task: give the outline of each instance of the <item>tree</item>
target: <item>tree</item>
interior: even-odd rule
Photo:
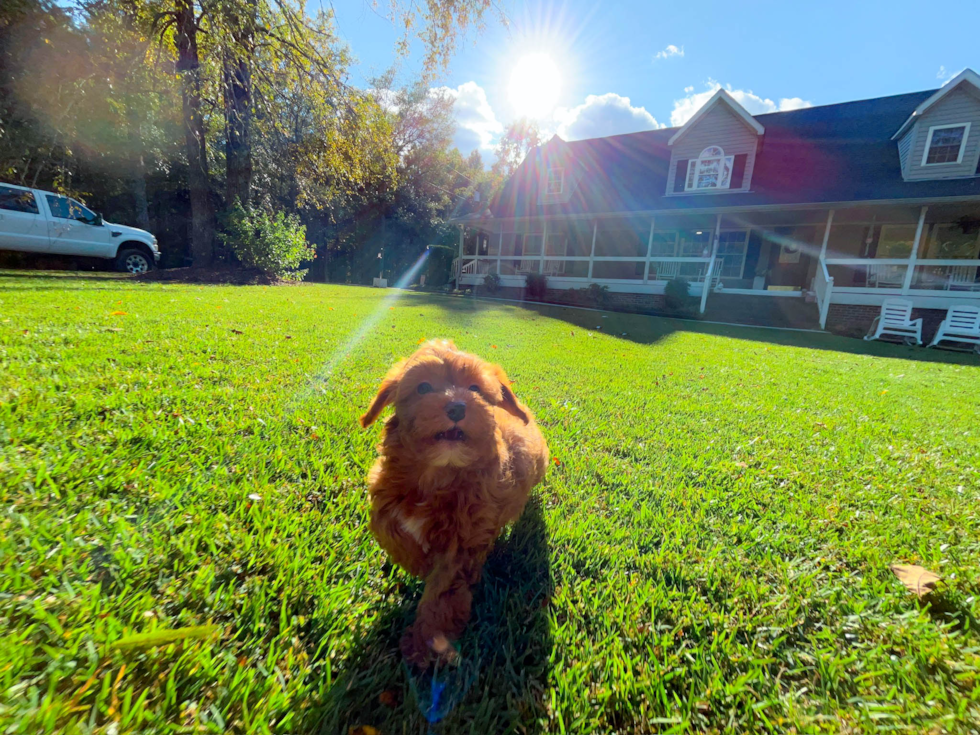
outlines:
[[[536,122],[527,118],[520,118],[509,125],[499,140],[496,150],[497,159],[493,165],[492,170],[494,175],[499,181],[511,176],[524,159],[529,151],[541,144],[540,130]]]

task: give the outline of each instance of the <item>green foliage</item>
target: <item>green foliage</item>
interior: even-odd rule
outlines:
[[[605,285],[601,285],[597,283],[591,283],[585,290],[589,299],[596,308],[603,308],[607,305],[608,299],[609,287]]]
[[[482,287],[487,293],[492,295],[498,292],[500,285],[500,276],[494,273],[489,273],[484,275]]]
[[[492,167],[492,171],[497,180],[501,182],[511,175],[523,161],[530,150],[541,144],[541,133],[536,121],[526,118],[520,118],[509,125],[499,139],[496,150],[496,160]]]
[[[283,280],[302,280],[307,271],[297,269],[302,263],[315,257],[315,250],[306,242],[306,229],[295,215],[280,212],[272,213],[260,208],[245,210],[237,202],[228,219],[225,231],[221,235],[228,247],[246,268],[253,268]]]
[[[0,720],[10,733],[343,733],[366,724],[384,733],[423,733],[430,729],[416,698],[431,691],[427,678],[410,676],[398,657],[398,638],[421,594],[421,585],[388,561],[369,531],[365,479],[383,428],[359,429],[356,423],[393,359],[410,354],[423,336],[452,335],[458,346],[502,364],[541,426],[555,459],[521,521],[495,545],[474,596],[474,617],[458,644],[472,684],[435,733],[822,733],[933,732],[968,733],[980,720],[980,595],[978,357],[808,334],[566,309],[409,294],[390,304],[382,291],[304,284],[284,288],[169,286],[99,278],[0,278],[0,642]],[[887,568],[894,562],[920,565],[943,574],[943,589],[924,605]],[[220,638],[168,638],[212,624]],[[132,639],[155,647],[121,650]]]
[[[674,278],[665,284],[664,299],[667,309],[672,312],[679,313],[686,313],[692,310],[696,299],[690,295],[690,284],[685,278]]]
[[[528,298],[535,300],[543,300],[546,296],[548,276],[544,274],[529,273],[526,277],[526,293]]]

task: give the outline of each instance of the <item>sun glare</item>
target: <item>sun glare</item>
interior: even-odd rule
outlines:
[[[561,77],[558,67],[548,55],[543,53],[536,53],[525,56],[518,61],[511,75],[509,87],[509,98],[518,115],[533,118],[545,117],[552,112],[558,101],[561,83]]]

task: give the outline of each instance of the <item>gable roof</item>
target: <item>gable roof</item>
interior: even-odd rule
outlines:
[[[765,128],[757,122],[754,117],[724,89],[720,88],[688,121],[673,134],[667,142],[667,146],[671,146],[691,129],[703,117],[718,104],[725,104],[749,127],[758,135],[764,134]]]
[[[896,140],[920,117],[927,111],[955,89],[964,84],[973,86],[980,93],[980,76],[971,69],[966,68],[916,108],[892,137],[892,140]]]
[[[494,219],[529,218],[553,215],[586,215],[643,213],[761,206],[804,205],[892,200],[897,201],[952,197],[980,198],[980,177],[941,180],[903,181],[897,147],[890,137],[912,110],[934,95],[936,89],[908,94],[766,114],[756,116],[767,132],[759,145],[750,191],[719,194],[667,194],[666,185],[671,158],[670,140],[680,130],[675,128],[567,142],[564,147],[572,164],[581,168],[580,180],[566,201],[548,204],[540,198],[542,149],[534,149],[489,204]]]

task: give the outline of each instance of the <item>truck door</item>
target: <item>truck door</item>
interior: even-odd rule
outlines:
[[[72,199],[54,194],[44,194],[51,217],[48,227],[51,240],[50,253],[106,258],[111,258],[116,255],[109,229],[103,226],[97,214]]]
[[[0,185],[0,249],[6,249],[25,252],[47,252],[49,248],[49,238],[46,220],[39,210],[39,206],[34,194],[31,190],[12,186]]]

